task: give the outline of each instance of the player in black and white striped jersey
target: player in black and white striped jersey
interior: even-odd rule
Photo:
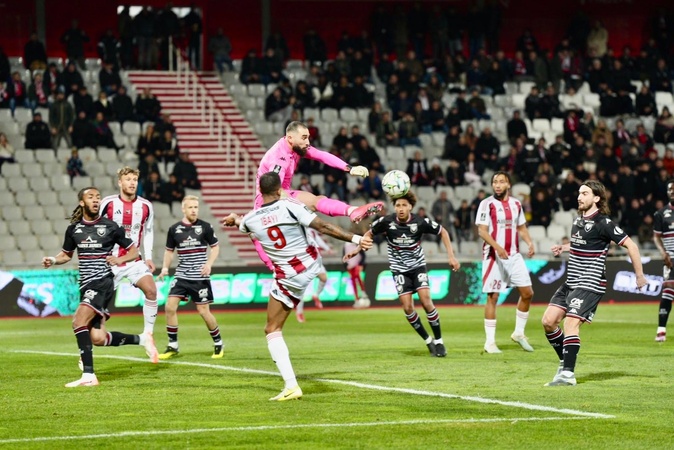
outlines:
[[[583,323],[591,323],[599,302],[606,290],[605,262],[610,243],[613,242],[626,248],[632,263],[636,277],[636,288],[640,289],[647,284],[643,271],[638,247],[609,215],[610,211],[607,202],[607,192],[603,184],[595,180],[589,180],[580,185],[578,199],[578,216],[573,222],[569,244],[556,245],[551,248],[554,255],[558,256],[565,251],[570,252],[566,281],[554,294],[543,316],[542,321],[547,339],[559,357],[559,365],[555,377],[545,386],[567,386],[576,385],[575,366],[581,343],[579,335],[580,328]],[[559,326],[564,319],[563,331]]]
[[[431,299],[429,282],[424,254],[421,244],[423,234],[434,234],[440,236],[447,251],[449,265],[455,272],[461,266],[455,257],[448,232],[438,223],[428,218],[422,218],[411,213],[416,203],[416,196],[409,191],[406,195],[394,200],[395,213],[378,218],[372,223],[371,228],[364,236],[383,234],[388,242],[388,258],[399,298],[408,322],[424,340],[432,356],[446,357],[446,351],[442,337],[438,312]],[[412,296],[414,292],[418,294],[433,333],[433,339],[428,334],[415,310]],[[362,250],[358,248],[344,256],[345,262]]]
[[[211,269],[219,253],[218,240],[211,224],[198,218],[199,210],[199,198],[188,194],[182,201],[183,217],[181,221],[171,226],[168,231],[162,269],[158,281],[167,275],[175,250],[178,254],[179,260],[174,279],[171,283],[169,295],[165,307],[169,343],[165,352],[158,359],[169,359],[179,354],[177,311],[180,301],[192,300],[206,325],[214,343],[214,352],[211,358],[221,358],[224,354],[224,347],[217,322],[209,307],[214,299],[210,279]]]
[[[133,241],[126,237],[124,229],[111,220],[99,216],[101,201],[100,191],[93,186],[79,190],[78,197],[79,202],[70,219],[71,225],[66,229],[62,250],[55,256],[44,256],[41,262],[45,268],[66,263],[72,259],[73,253],[77,250],[79,262],[80,303],[74,315],[72,324],[80,352],[82,375],[80,379],[66,384],[65,387],[88,387],[100,385],[94,372],[92,346],[148,345],[147,335],[133,335],[117,332],[106,332],[105,323],[109,318],[107,307],[114,295],[114,287],[112,267],[120,265],[138,258],[139,252]],[[113,249],[117,245],[124,249],[124,254],[113,255]]]

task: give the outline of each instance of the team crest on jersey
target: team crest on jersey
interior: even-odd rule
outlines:
[[[412,233],[416,233],[418,231],[418,227],[417,224],[410,224],[410,230]]]
[[[202,232],[202,226],[195,226],[194,229],[194,231],[196,235],[200,235]]]
[[[106,229],[104,228],[100,227],[96,229],[98,236],[104,236],[106,232]]]
[[[588,232],[593,228],[594,223],[592,222],[586,222],[584,226],[585,231]]]

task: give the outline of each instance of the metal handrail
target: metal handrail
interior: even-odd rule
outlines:
[[[179,85],[184,85],[184,96],[193,99],[193,109],[200,111],[200,118],[202,123],[208,126],[210,135],[217,137],[217,146],[225,155],[228,164],[232,165],[236,177],[242,181],[244,190],[254,189],[254,181],[256,177],[257,168],[250,155],[240,144],[234,135],[231,126],[224,117],[223,113],[211,97],[201,81],[197,73],[191,69],[190,65],[182,50],[173,46],[173,40],[169,40],[170,70],[176,72],[176,80]]]

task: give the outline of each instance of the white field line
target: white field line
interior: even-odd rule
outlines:
[[[334,379],[316,378],[309,378],[310,380],[319,382],[343,385],[372,390],[401,393],[422,396],[446,398],[486,404],[493,404],[535,411],[543,411],[573,416],[602,419],[610,419],[616,416],[570,409],[561,409],[548,406],[512,401],[505,401],[473,396],[464,396],[439,392],[393,387]],[[278,372],[211,364],[168,360],[161,363],[208,368],[219,370],[275,376],[279,376]],[[22,351],[18,350],[11,352],[73,357],[77,358],[78,354],[54,352],[32,351]],[[103,358],[147,362],[146,358],[131,357],[115,355],[97,355],[96,358]]]
[[[29,438],[7,439],[0,439],[0,444],[27,443],[55,441],[65,441],[86,439],[111,438],[121,438],[139,436],[173,435],[203,433],[222,432],[259,431],[291,429],[324,428],[344,428],[390,426],[407,425],[453,424],[488,423],[508,422],[512,424],[519,422],[553,421],[560,420],[588,420],[592,417],[518,417],[516,418],[464,419],[441,419],[376,422],[331,423],[315,424],[272,425],[252,426],[242,426],[211,428],[200,428],[181,430],[158,430],[136,431],[90,435],[53,436]]]

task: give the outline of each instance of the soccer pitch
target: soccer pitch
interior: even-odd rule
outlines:
[[[481,307],[444,307],[439,310],[448,357],[433,358],[398,308],[359,310],[306,310],[307,323],[299,324],[291,315],[283,332],[304,396],[300,401],[268,402],[284,387],[268,352],[263,331],[265,312],[216,312],[226,347],[223,360],[211,360],[212,342],[199,315],[183,313],[179,316],[181,356],[152,366],[141,347],[94,348],[95,365],[100,387],[67,389],[62,385],[79,377],[78,354],[69,319],[0,320],[1,392],[0,448],[177,448],[565,448],[666,448],[671,446],[671,422],[674,417],[674,391],[671,380],[674,342],[654,343],[658,305],[652,304],[600,305],[594,324],[581,328],[582,345],[577,366],[577,387],[543,388],[555,373],[557,362],[539,323],[544,307],[533,307],[526,332],[536,352],[526,353],[508,339],[514,325],[514,307],[498,308],[497,342],[504,354],[490,355],[481,353],[484,336]],[[108,323],[108,329],[135,333],[142,328],[142,316],[117,316]],[[163,315],[154,332],[160,352],[166,344]]]

